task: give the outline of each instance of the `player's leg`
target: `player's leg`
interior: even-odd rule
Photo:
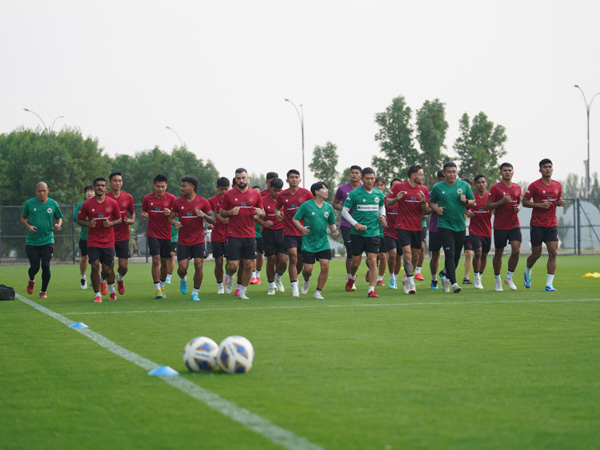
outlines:
[[[557,265],[558,241],[552,241],[545,241],[546,245],[548,254],[547,270],[546,291],[554,291],[553,281]]]
[[[184,295],[186,295],[188,291],[187,284],[187,275],[189,264],[190,258],[192,257],[191,250],[190,246],[184,245],[178,243],[177,248],[177,260],[178,265],[177,268],[177,273],[180,279],[180,292]]]
[[[115,287],[114,258],[115,257],[114,248],[101,248],[100,251],[101,275],[102,279],[106,280],[108,284],[109,298],[111,300],[115,300],[117,299]]]
[[[41,257],[38,246],[26,245],[26,254],[29,260],[30,266],[28,270],[29,282],[28,280],[27,291],[31,295],[33,292],[35,277],[38,272],[39,272],[40,268]]]
[[[39,247],[42,275],[42,284],[40,294],[40,298],[46,298],[46,294],[47,290],[50,280],[51,276],[50,265],[51,259],[53,255],[53,244],[50,244]]]
[[[87,240],[79,239],[79,245],[81,257],[80,264],[79,263],[80,269],[80,273],[81,277],[80,284],[82,289],[87,289],[87,274],[86,276],[88,264]]]
[[[194,265],[194,274],[193,283],[194,285],[191,296],[192,301],[199,301],[198,293],[202,283],[203,277],[204,250],[204,244],[199,244],[194,247],[194,259],[193,257]]]
[[[517,266],[519,260],[520,252],[521,240],[521,236],[520,229],[518,229],[518,233],[512,230],[511,231],[512,234],[510,242],[511,248],[511,254],[508,261],[508,268],[506,277],[504,281],[509,287],[513,291],[518,290],[512,278]]]
[[[291,284],[292,290],[292,296],[299,296],[298,279],[298,264],[299,258],[297,245],[294,236],[286,236],[285,239],[287,252],[289,260],[288,268],[289,278]]]
[[[318,279],[317,286],[317,290],[320,294],[324,287],[328,278],[329,273],[330,259],[321,258],[319,259],[320,267],[320,273]]]
[[[90,277],[95,296],[94,302],[102,302],[100,280],[100,269],[101,267],[99,257],[99,249],[96,247],[88,247],[88,251],[89,263],[91,268]]]

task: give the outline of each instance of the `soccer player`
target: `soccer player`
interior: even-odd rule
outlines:
[[[362,186],[361,180],[362,170],[360,166],[356,165],[351,165],[349,173],[349,181],[346,183],[338,187],[332,203],[333,208],[341,212],[344,204],[349,192]],[[340,219],[340,230],[346,251],[346,261],[347,281],[351,275],[352,256],[351,233],[351,224],[342,216]],[[356,290],[355,282],[352,285],[352,290]]]
[[[491,224],[491,212],[487,208],[487,202],[489,195],[487,191],[487,178],[483,175],[479,174],[474,178],[475,187],[475,191],[474,195],[475,203],[466,213],[470,219],[469,228],[469,238],[474,255],[473,259],[474,279],[474,287],[477,289],[483,289],[481,278],[487,263],[487,259],[491,246],[492,227]]]
[[[257,258],[256,258],[251,277],[250,284],[261,284],[260,275],[262,269],[264,257],[264,252],[263,241],[261,231],[261,225],[257,222],[261,218],[255,217],[255,236],[257,248]],[[260,187],[258,186],[253,186],[253,189],[259,191]]]
[[[493,262],[495,277],[495,291],[503,291],[501,278],[502,256],[508,241],[511,246],[511,254],[508,261],[508,270],[504,282],[514,292],[517,288],[512,279],[518,263],[522,238],[518,213],[521,209],[521,188],[518,184],[511,181],[514,174],[513,166],[505,161],[500,167],[499,171],[502,179],[491,187],[487,203],[487,210],[495,210],[493,227],[495,251]]]
[[[432,279],[430,288],[438,290],[438,279],[437,279],[439,264],[439,260],[442,244],[437,224],[438,220],[438,215],[433,210],[429,216],[429,251],[431,252],[430,269]],[[438,183],[444,180],[444,174],[442,169],[437,172],[437,181]],[[431,190],[429,193],[431,197]]]
[[[81,227],[79,242],[79,246],[81,255],[80,266],[80,270],[81,278],[80,283],[81,289],[87,289],[87,277],[86,275],[88,264],[87,239],[88,231],[87,227]],[[77,224],[77,215],[81,209],[82,206],[85,201],[94,196],[94,193],[92,185],[87,185],[84,189],[85,200],[79,203],[76,207],[73,217],[73,222]]]
[[[250,299],[245,295],[249,284],[253,262],[256,258],[256,247],[254,221],[255,215],[263,219],[264,213],[262,199],[259,192],[249,188],[247,171],[243,168],[237,168],[235,174],[235,186],[224,195],[221,205],[220,215],[229,219],[228,229],[227,268],[227,275],[225,291],[228,295],[232,292],[234,276],[241,265],[242,269],[241,275],[238,279],[239,286],[238,299]]]
[[[552,179],[553,169],[553,162],[546,158],[539,161],[539,170],[542,177],[530,184],[523,198],[523,206],[533,208],[530,224],[531,228],[531,234],[532,254],[528,257],[526,268],[524,272],[524,284],[526,288],[531,288],[531,273],[534,265],[540,257],[542,252],[542,243],[546,244],[548,253],[547,272],[545,291],[554,292],[553,281],[557,264],[558,240],[556,210],[557,206],[564,207],[567,203],[562,198],[562,188],[560,183]]]
[[[135,220],[134,201],[131,195],[121,190],[123,185],[122,173],[118,172],[112,172],[109,176],[110,191],[105,195],[115,200],[119,206],[123,220],[115,229],[115,252],[118,259],[118,274],[116,278],[118,287],[118,291],[120,295],[124,295],[125,289],[123,278],[128,271],[128,260],[130,256],[129,249],[130,235],[129,226],[134,224]]]
[[[402,250],[406,278],[403,281],[404,294],[416,294],[416,286],[414,278],[414,268],[418,261],[422,246],[422,229],[423,215],[429,212],[428,204],[429,196],[427,188],[422,185],[424,175],[421,165],[413,165],[407,170],[408,180],[395,185],[392,190],[391,197],[385,202],[389,206],[398,205],[398,217],[395,224],[395,228],[398,235],[399,246]]]
[[[275,172],[268,172],[265,179],[266,187],[264,190],[260,191],[260,194],[262,198],[266,195],[268,195],[269,191],[270,184],[273,179],[278,179],[279,177],[277,173]]]
[[[220,214],[221,204],[224,195],[230,188],[230,183],[229,179],[225,177],[221,177],[216,181],[217,194],[209,199],[212,210],[216,217],[216,221],[213,227],[211,237],[212,247],[212,251],[215,263],[214,274],[218,287],[217,294],[225,294],[223,279],[224,281],[224,271],[223,267],[225,258],[227,253],[227,226],[229,222],[229,218],[222,217]]]
[[[191,296],[191,301],[199,301],[198,292],[201,286],[203,277],[203,263],[206,255],[205,248],[204,222],[214,225],[216,218],[207,199],[195,193],[199,183],[196,177],[186,176],[181,179],[181,190],[182,196],[176,199],[171,215],[170,223],[179,229],[179,237],[177,248],[178,267],[177,272],[180,278],[180,292],[185,296],[188,291],[186,278],[190,260],[194,260],[194,267],[193,290]],[[178,216],[178,223],[174,220]]]
[[[266,268],[267,277],[269,288],[267,295],[275,295],[276,291],[285,292],[281,278],[287,268],[288,256],[285,248],[283,232],[284,226],[283,221],[278,220],[276,210],[276,203],[278,194],[282,191],[283,186],[283,182],[280,178],[270,179],[270,182],[267,195],[263,195],[262,197],[265,214],[264,219],[256,219],[258,223],[262,226],[261,231],[265,255],[267,259]]]
[[[377,260],[378,270],[378,276],[376,286],[384,286],[383,280],[388,262],[388,256],[384,236],[384,228],[380,221],[379,225],[380,229],[380,246]],[[385,191],[385,182],[384,178],[380,177],[376,177],[375,183],[374,187],[378,189],[383,192]],[[367,271],[365,278],[368,283],[369,271]]]
[[[91,267],[91,280],[95,296],[93,302],[102,303],[102,295],[106,295],[110,291],[109,299],[115,301],[117,297],[114,284],[115,276],[113,268],[115,251],[115,234],[114,227],[122,223],[122,218],[119,206],[116,201],[106,195],[107,184],[105,178],[99,177],[93,181],[94,196],[83,204],[77,218],[77,223],[81,226],[88,227],[88,256]]]
[[[462,283],[463,284],[473,284],[470,280],[470,274],[473,267],[473,249],[472,244],[470,238],[470,222],[471,218],[468,213],[468,209],[466,210],[465,221],[466,229],[464,247],[464,251],[465,261],[464,265],[465,269],[464,277]],[[468,177],[464,177],[463,181],[467,183],[473,191],[472,182]]]
[[[398,242],[398,235],[395,226],[398,216],[398,206],[396,201],[393,205],[388,205],[387,200],[395,197],[390,193],[384,198],[386,207],[386,217],[388,226],[384,228],[384,235],[385,247],[388,253],[388,268],[390,276],[389,287],[391,289],[397,289],[397,276],[400,270],[401,264],[401,248]],[[389,185],[392,190],[394,186],[402,181],[400,178],[394,177]]]
[[[464,242],[465,230],[465,209],[474,206],[474,196],[468,184],[461,180],[457,180],[457,165],[453,162],[446,162],[443,167],[443,171],[445,179],[434,186],[430,197],[430,206],[438,215],[438,228],[445,255],[445,266],[441,274],[444,292],[450,292],[450,284],[454,293],[459,293],[461,288],[456,281],[456,268],[459,262]]]
[[[168,272],[168,261],[171,257],[171,240],[172,234],[171,229],[170,218],[171,212],[174,208],[176,197],[172,194],[166,192],[168,179],[166,176],[160,174],[155,176],[153,183],[154,192],[146,195],[143,200],[142,207],[141,219],[144,220],[148,219],[147,234],[147,240],[150,254],[152,258],[151,272],[155,290],[155,298],[159,299],[166,298],[164,287]]]
[[[331,229],[332,235],[335,239],[338,233],[336,225],[333,207],[324,201],[328,198],[328,187],[323,181],[312,184],[310,191],[314,199],[303,203],[293,217],[293,224],[303,233],[302,248],[303,269],[302,273],[304,281],[300,292],[304,295],[308,293],[313,267],[317,259],[320,265],[320,271],[315,292],[313,298],[323,300],[322,291],[327,280],[329,271],[329,265],[331,258],[331,251],[327,234],[327,227]]]
[[[379,227],[379,221],[384,227],[388,226],[385,215],[384,194],[374,186],[376,175],[372,168],[368,167],[362,170],[362,186],[350,192],[347,197],[343,207],[342,214],[351,226],[352,259],[351,272],[345,286],[345,291],[351,291],[356,277],[356,273],[361,262],[363,251],[367,256],[369,271],[369,287],[367,297],[372,298],[379,298],[375,290],[377,275],[377,255],[380,246]]]
[[[21,221],[28,231],[26,238],[26,252],[30,265],[28,272],[29,278],[27,289],[28,294],[33,294],[35,275],[39,272],[41,263],[42,273],[42,284],[39,298],[47,298],[47,290],[51,277],[50,262],[53,255],[54,243],[54,231],[60,231],[62,224],[62,214],[56,201],[48,197],[49,189],[45,182],[39,181],[35,189],[36,197],[29,199],[24,206],[21,217]]]
[[[295,227],[292,221],[295,214],[303,202],[313,199],[313,195],[306,189],[300,187],[300,175],[299,171],[295,169],[290,169],[287,174],[287,181],[289,188],[283,191],[278,195],[276,206],[279,220],[283,219],[284,225],[284,241],[289,259],[289,266],[288,270],[292,291],[292,297],[299,297],[298,278],[298,274],[302,269],[302,259],[299,251],[302,247],[302,232]]]

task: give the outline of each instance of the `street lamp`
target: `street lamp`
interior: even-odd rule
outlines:
[[[66,116],[62,115],[64,116],[60,116],[56,117],[52,123],[51,127],[50,128],[50,132],[52,132],[54,127],[54,125],[58,119],[64,118]]]
[[[295,103],[288,99],[283,99],[287,102],[291,103],[294,107],[298,115],[300,122],[301,127],[302,149],[302,183],[303,189],[305,186],[305,168],[304,135],[304,124],[303,107],[302,103],[299,110]]]
[[[182,148],[185,147],[185,146],[181,138],[177,132],[172,128],[170,126],[166,126],[166,128],[173,132],[176,135],[180,142],[180,145]]]
[[[52,123],[51,127],[49,129],[46,125],[44,121],[40,115],[34,111],[31,110],[27,108],[24,108],[24,111],[29,112],[33,114],[38,117],[38,118],[42,123],[45,131],[50,132],[54,131],[53,130],[54,124],[55,124],[57,120],[65,117],[64,115],[60,116],[57,116]]]
[[[583,96],[586,108],[587,118],[587,160],[584,162],[586,170],[586,192],[588,201],[591,193],[590,165],[590,114],[592,103],[595,97],[600,94],[600,92],[596,93],[591,99],[588,104],[585,94],[578,84],[573,86],[579,89]]]

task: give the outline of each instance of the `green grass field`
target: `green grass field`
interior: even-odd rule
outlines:
[[[168,365],[181,373],[178,377],[241,407],[300,438],[299,444],[288,448],[360,449],[465,448],[473,449],[600,448],[600,279],[582,278],[583,273],[600,271],[600,257],[559,257],[555,294],[545,292],[545,259],[534,268],[532,290],[522,288],[523,258],[517,270],[519,291],[494,292],[491,269],[484,276],[484,292],[468,286],[458,295],[429,290],[429,281],[418,283],[418,295],[408,296],[387,287],[378,288],[381,299],[367,299],[363,267],[356,292],[344,293],[345,272],[342,260],[334,261],[323,300],[312,300],[313,285],[310,295],[294,300],[289,291],[268,298],[264,269],[262,286],[249,287],[250,302],[216,294],[212,263],[206,262],[200,303],[178,293],[178,282],[167,287],[168,299],[155,300],[149,264],[132,264],[126,279],[127,292],[115,302],[92,303],[92,291],[79,289],[78,266],[54,266],[47,301],[26,294],[27,267],[0,267],[0,282],[14,286],[18,293],[73,321],[83,321],[92,331],[158,365]],[[0,365],[2,372],[0,391],[0,449],[123,449],[136,448],[277,449],[269,430],[261,434],[248,428],[142,368],[118,356],[82,334],[20,300],[0,302]],[[250,339],[257,353],[254,367],[248,375],[190,374],[182,362],[183,347],[194,336],[207,335],[216,341],[237,333]]]

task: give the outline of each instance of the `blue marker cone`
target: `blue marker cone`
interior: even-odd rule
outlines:
[[[158,366],[158,367],[148,373],[148,375],[155,376],[167,376],[180,375],[177,371],[173,369],[168,366]]]
[[[89,327],[85,324],[81,322],[76,322],[69,326],[69,328],[77,329],[82,328],[87,328]]]

